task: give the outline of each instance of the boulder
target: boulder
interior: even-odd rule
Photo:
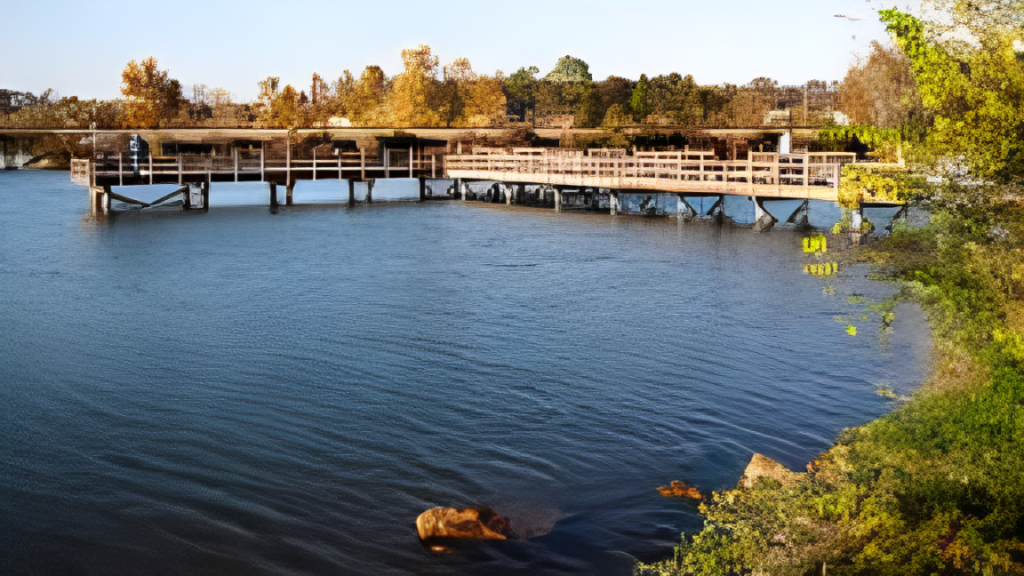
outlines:
[[[807,474],[801,473],[793,472],[777,462],[761,454],[755,453],[745,470],[743,475],[739,483],[740,487],[749,489],[753,487],[757,479],[761,477],[767,477],[778,481],[784,485],[792,484],[798,481]]]
[[[668,486],[663,486],[658,488],[659,493],[663,496],[668,497],[678,497],[696,499],[702,499],[703,497],[700,491],[696,488],[681,481],[674,481]]]
[[[504,540],[514,536],[509,521],[489,508],[471,508],[462,510],[438,507],[426,511],[419,515],[416,521],[417,530],[420,538],[425,541],[431,539],[483,539]]]

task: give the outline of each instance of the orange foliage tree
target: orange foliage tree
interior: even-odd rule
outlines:
[[[138,63],[134,60],[130,61],[122,73],[121,93],[125,96],[124,120],[126,127],[157,128],[161,122],[173,119],[178,113],[184,101],[181,86],[178,80],[169,77],[168,71],[158,70],[156,58],[149,57]]]

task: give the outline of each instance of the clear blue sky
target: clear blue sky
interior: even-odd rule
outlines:
[[[699,83],[745,83],[758,76],[769,76],[785,84],[799,84],[811,79],[840,80],[856,53],[866,53],[869,41],[886,37],[871,3],[861,0],[713,0],[692,1],[516,0],[505,2],[454,0],[386,1],[250,0],[242,2],[181,0],[168,2],[97,0],[0,0],[0,87],[37,92],[53,87],[61,94],[92,98],[119,97],[120,73],[128,61],[151,55],[186,87],[196,83],[225,88],[243,102],[256,97],[258,81],[270,74],[307,91],[313,71],[332,82],[347,68],[357,76],[367,64],[379,64],[389,75],[401,71],[401,49],[427,43],[443,63],[466,56],[477,72],[513,72],[521,66],[536,65],[544,75],[567,53],[587,61],[596,80],[615,75],[631,78],[675,71],[693,75]],[[833,17],[838,13],[863,19],[857,22]]]

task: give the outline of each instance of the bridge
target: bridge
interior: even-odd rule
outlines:
[[[296,181],[331,179],[347,181],[349,205],[356,203],[355,183],[366,182],[367,194],[358,201],[372,202],[373,184],[377,179],[406,178],[418,180],[420,201],[432,196],[429,179],[444,179],[456,181],[442,197],[470,199],[469,182],[497,182],[487,198],[511,204],[530,204],[550,207],[558,211],[580,205],[576,200],[580,195],[602,199],[585,205],[615,215],[619,210],[619,194],[678,196],[680,212],[696,213],[685,200],[689,197],[709,197],[742,196],[755,201],[755,229],[769,228],[776,220],[764,208],[764,200],[838,201],[842,167],[857,160],[854,153],[828,152],[777,153],[749,150],[745,159],[719,159],[714,150],[676,150],[525,148],[473,147],[468,154],[444,141],[431,146],[415,138],[396,148],[395,139],[383,140],[379,150],[352,150],[307,148],[304,154],[294,155],[290,139],[282,146],[284,154],[271,157],[267,145],[230,148],[228,152],[167,156],[115,153],[97,154],[95,158],[72,160],[72,180],[89,188],[92,213],[109,213],[111,199],[143,208],[179,201],[185,210],[208,210],[211,182],[268,182],[270,207],[278,208],[277,186],[285,186],[284,205],[291,205]],[[142,202],[113,187],[176,183],[180,188],[156,201]],[[895,205],[887,200],[866,198],[862,201],[875,205]]]

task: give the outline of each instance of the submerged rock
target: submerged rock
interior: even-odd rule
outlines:
[[[668,486],[662,486],[657,489],[662,496],[669,497],[678,497],[696,499],[702,499],[703,497],[700,491],[696,488],[681,481],[674,481]]]
[[[752,488],[759,477],[767,477],[776,480],[785,485],[795,483],[807,474],[794,472],[786,468],[779,463],[761,454],[755,453],[748,464],[738,485],[743,488]]]
[[[417,530],[421,540],[438,539],[481,539],[504,540],[515,536],[507,519],[499,515],[489,508],[467,509],[462,510],[438,507],[424,512],[416,519]]]

